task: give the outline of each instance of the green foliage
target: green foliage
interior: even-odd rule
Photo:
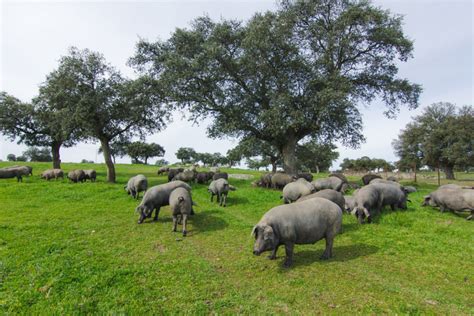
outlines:
[[[7,157],[7,161],[16,161],[16,156],[13,154],[8,154]]]
[[[196,213],[189,221],[188,238],[171,232],[172,222],[169,207],[163,207],[158,221],[137,225],[134,210],[138,203],[122,190],[130,176],[142,174],[148,177],[150,186],[167,182],[166,176],[156,177],[156,166],[136,165],[117,165],[117,184],[106,183],[106,165],[71,164],[63,163],[64,172],[74,169],[97,169],[97,183],[72,184],[66,180],[44,181],[37,176],[25,177],[23,183],[18,184],[15,179],[1,179],[0,184],[0,313],[5,314],[209,314],[227,315],[232,314],[299,314],[303,315],[324,314],[437,314],[472,315],[472,261],[474,254],[472,242],[472,224],[461,216],[420,205],[425,195],[436,187],[425,183],[418,184],[419,192],[410,196],[411,202],[407,211],[391,211],[388,207],[369,225],[358,225],[354,217],[344,214],[342,232],[334,240],[334,257],[327,261],[318,260],[325,247],[324,240],[312,245],[295,245],[294,268],[283,270],[284,249],[280,248],[274,261],[268,260],[265,255],[257,257],[252,254],[253,239],[250,235],[252,228],[267,210],[281,204],[280,191],[252,187],[251,183],[262,174],[254,171],[222,169],[227,172],[250,174],[254,179],[245,180],[229,179],[239,190],[230,192],[226,209],[210,202],[207,185],[191,184]],[[50,163],[29,163],[37,175],[50,167]],[[3,162],[0,167],[14,164]]]
[[[51,80],[55,82],[59,88],[52,90],[63,97],[67,102],[68,111],[73,115],[66,120],[73,120],[80,128],[83,136],[89,138],[100,141],[106,163],[108,167],[108,181],[115,182],[115,171],[110,150],[110,143],[118,138],[129,139],[133,136],[142,136],[161,130],[171,114],[162,107],[160,98],[154,93],[151,81],[145,76],[135,80],[130,80],[123,77],[117,70],[107,63],[101,54],[87,49],[81,50],[71,47],[68,55],[61,57],[58,69],[54,71],[54,75]]]
[[[397,78],[398,61],[406,62],[411,56],[414,44],[403,35],[401,17],[376,7],[367,1],[282,1],[279,11],[255,14],[247,23],[233,20],[212,21],[209,17],[200,17],[193,21],[189,29],[177,29],[167,41],[150,42],[143,40],[138,41],[135,55],[129,62],[142,73],[155,79],[157,91],[163,96],[166,103],[188,108],[196,122],[200,117],[210,117],[214,120],[208,130],[210,136],[252,137],[269,143],[279,151],[287,171],[294,172],[296,163],[294,158],[297,142],[304,138],[326,142],[341,140],[346,146],[356,146],[364,139],[361,133],[362,125],[358,104],[370,102],[379,96],[387,106],[386,115],[394,117],[402,103],[416,109],[421,88],[405,79]]]
[[[85,159],[83,159],[82,158],[81,163],[87,164],[91,164],[96,163],[94,161]]]
[[[156,166],[165,166],[169,165],[169,162],[167,160],[163,159],[158,159],[155,163]]]
[[[142,163],[147,164],[149,158],[156,157],[160,157],[164,156],[165,152],[164,148],[158,144],[154,143],[147,143],[139,141],[131,143],[126,146],[126,154],[132,158],[132,163]]]
[[[249,163],[255,167],[249,167],[252,169],[258,169],[258,165],[265,167],[272,164],[272,171],[275,172],[277,168],[277,166],[281,165],[282,161],[281,155],[278,149],[270,143],[259,139],[254,137],[244,137],[239,143],[233,150],[235,155],[240,155],[241,159],[243,158],[247,158],[247,164]],[[250,158],[260,157],[260,159],[252,159]],[[267,165],[261,165],[265,163]]]
[[[474,110],[472,106],[465,106],[458,109],[451,103],[438,102],[431,105],[425,108],[422,114],[413,118],[413,122],[409,123],[396,140],[393,141],[395,152],[400,159],[400,165],[416,164],[418,166],[422,164],[427,165],[432,168],[442,167],[448,179],[454,179],[453,169],[457,167],[465,169],[474,165],[474,127]]]
[[[356,159],[351,159],[345,158],[341,164],[340,163],[340,168],[344,171],[359,171],[366,172],[373,171],[378,172],[382,171],[386,172],[394,170],[395,166],[389,162],[383,159],[373,158],[372,159],[366,156]]]
[[[29,161],[46,162],[51,162],[52,158],[50,150],[47,148],[28,147],[26,151],[23,152],[22,156],[26,157]]]
[[[197,155],[196,151],[192,148],[186,147],[182,147],[178,149],[178,150],[175,154],[178,159],[180,159],[183,164],[187,164],[190,163],[195,160]]]
[[[339,153],[334,150],[338,147],[332,144],[321,144],[315,141],[311,141],[301,145],[297,145],[296,156],[297,160],[298,170],[303,171],[310,170],[308,171],[313,172],[328,171],[331,166],[333,161],[339,157]]]
[[[17,156],[16,159],[16,161],[21,162],[25,162],[27,161],[27,157],[26,157],[22,155],[21,156]]]

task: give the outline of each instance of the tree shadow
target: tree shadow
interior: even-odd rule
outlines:
[[[199,234],[201,232],[216,231],[224,229],[229,226],[227,222],[221,218],[215,215],[221,212],[217,211],[198,211],[195,215],[190,217],[191,222],[193,226],[193,235]]]
[[[328,260],[321,260],[320,258],[324,251],[324,249],[316,250],[306,250],[298,252],[295,246],[296,251],[294,252],[293,259],[293,268],[303,266],[307,266],[313,264],[330,264],[333,262],[344,262],[348,261],[373,254],[378,251],[378,247],[372,245],[362,244],[357,244],[342,246],[333,246],[333,257]],[[282,271],[286,271],[286,269],[282,267]],[[284,254],[282,257],[284,258]]]

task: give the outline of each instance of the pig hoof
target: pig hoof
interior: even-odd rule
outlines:
[[[275,260],[276,258],[276,256],[270,255],[267,257],[269,260]]]
[[[322,260],[327,260],[331,257],[329,255],[325,254],[324,254],[319,258]]]
[[[187,235],[187,231],[183,231],[183,237],[186,237]]]
[[[283,265],[284,268],[290,268],[292,266],[292,262],[290,261],[285,261]]]

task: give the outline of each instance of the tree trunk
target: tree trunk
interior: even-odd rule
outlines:
[[[282,147],[281,152],[283,159],[283,167],[286,173],[291,174],[296,174],[296,147],[297,141],[296,137],[292,136],[293,135],[288,135],[286,144]]]
[[[144,164],[147,165],[147,163],[148,157],[145,157]]]
[[[446,179],[452,180],[456,180],[455,179],[453,168],[452,166],[444,166],[444,172],[446,176]]]
[[[414,176],[414,181],[416,184],[417,180],[417,168],[416,163],[413,164]]]
[[[51,146],[52,155],[53,161],[53,168],[56,169],[60,169],[61,160],[60,159],[60,148],[62,144],[59,142],[53,142]]]
[[[116,160],[115,155],[111,155],[112,159],[113,159],[113,163],[116,164]]]
[[[320,172],[319,167],[320,166],[316,165],[316,173],[319,174]]]
[[[100,140],[103,153],[105,162],[107,166],[107,181],[111,183],[115,183],[116,178],[115,171],[114,162],[113,164],[111,153],[109,142],[109,140],[105,138],[100,139]]]

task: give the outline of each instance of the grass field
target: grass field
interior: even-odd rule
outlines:
[[[411,196],[408,210],[391,212],[387,209],[369,225],[358,225],[355,218],[344,214],[343,233],[335,238],[333,259],[326,261],[318,260],[324,248],[324,240],[314,245],[295,245],[294,268],[283,269],[284,249],[280,248],[276,261],[252,255],[253,238],[249,235],[252,228],[267,210],[281,203],[279,191],[251,187],[251,180],[230,180],[239,190],[230,193],[226,209],[210,203],[206,185],[193,185],[193,198],[198,205],[195,216],[191,218],[187,238],[172,232],[172,219],[168,207],[162,209],[159,221],[138,225],[134,209],[138,203],[124,192],[123,186],[129,177],[139,173],[145,174],[152,185],[165,183],[165,176],[156,176],[156,166],[117,165],[118,184],[105,184],[105,166],[98,165],[63,164],[63,170],[92,167],[98,169],[98,182],[74,184],[65,181],[43,181],[37,175],[51,164],[31,163],[35,175],[18,184],[15,179],[0,180],[0,309],[1,313],[41,314],[116,313],[259,314],[312,314],[319,313],[342,314],[367,313],[434,314],[474,314],[474,225],[462,216],[421,207],[422,197],[437,186],[430,184],[418,185],[419,191]],[[234,169],[233,173],[259,173]],[[9,163],[0,163],[1,168]]]

